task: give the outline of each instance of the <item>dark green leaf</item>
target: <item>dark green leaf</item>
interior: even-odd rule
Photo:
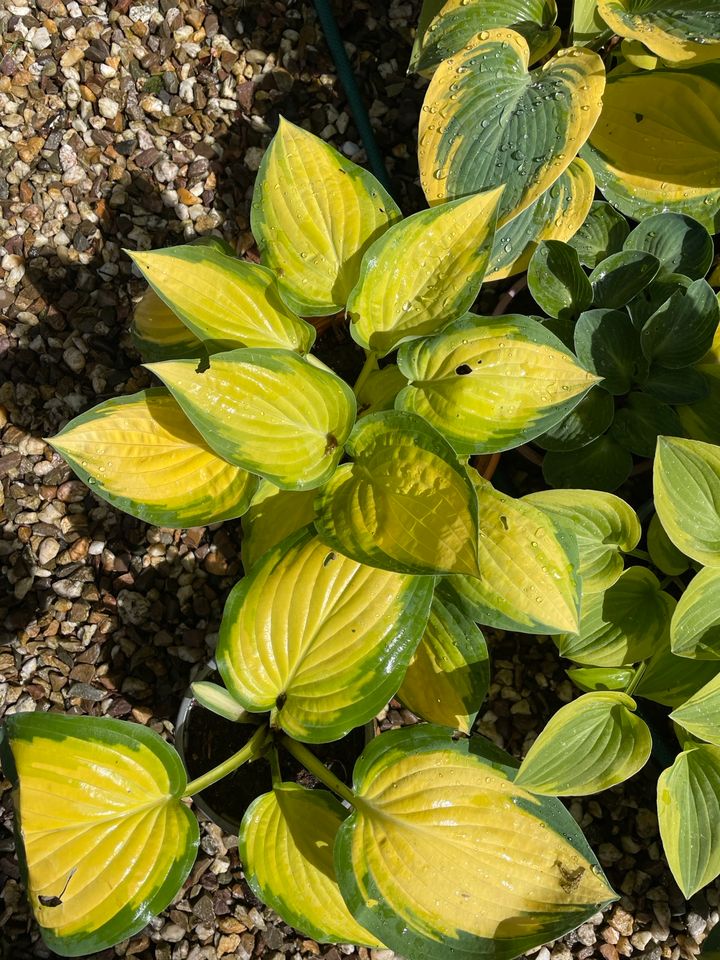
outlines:
[[[682,436],[684,431],[677,415],[671,407],[642,393],[634,392],[627,397],[627,405],[617,411],[609,435],[624,448],[641,457],[650,457],[654,455],[657,437],[661,435],[672,436]]]
[[[620,395],[628,392],[636,374],[638,361],[641,357],[639,337],[627,314],[621,311],[605,309],[595,309],[583,313],[576,325],[574,341],[576,354],[581,363],[588,369],[605,378],[601,386],[611,394]]]
[[[690,404],[695,403],[706,398],[710,392],[708,382],[701,372],[695,368],[671,369],[658,365],[653,365],[641,383],[643,392],[654,399],[675,405]]]
[[[627,308],[631,316],[635,328],[641,330],[650,318],[678,289],[687,289],[692,281],[688,278],[679,274],[661,274],[649,285],[627,304]]]
[[[568,244],[555,240],[547,240],[539,244],[529,264],[527,278],[528,286],[533,297],[540,307],[550,316],[561,319],[574,319],[592,304],[593,291],[587,276],[580,264],[577,252]]]
[[[711,264],[713,255],[713,244],[710,235],[704,226],[696,220],[684,214],[669,212],[663,212],[645,219],[630,233],[624,244],[624,250],[636,250],[652,254],[660,260],[662,273],[676,273],[683,274],[692,279],[699,279],[705,276]]]
[[[700,360],[711,346],[714,334],[720,320],[720,306],[713,290],[705,280],[697,280],[686,289],[677,290],[646,322],[641,333],[641,346],[646,357],[671,368],[682,368]]]
[[[551,487],[566,488],[583,487],[611,492],[618,488],[627,478],[632,470],[633,462],[631,454],[605,434],[580,450],[565,452],[550,452],[546,454],[543,464],[543,473],[546,481]]]
[[[654,256],[637,251],[622,251],[608,257],[595,268],[590,276],[594,294],[594,306],[615,309],[624,306],[653,280],[660,268],[659,260]]]
[[[568,415],[564,420],[536,439],[537,445],[546,450],[562,451],[575,450],[585,446],[590,443],[606,431],[612,422],[614,414],[614,403],[612,397],[604,390],[594,387]]]
[[[593,269],[609,256],[622,250],[623,243],[629,232],[629,226],[624,216],[608,203],[603,201],[594,201],[586,220],[569,243],[577,250],[581,263]]]

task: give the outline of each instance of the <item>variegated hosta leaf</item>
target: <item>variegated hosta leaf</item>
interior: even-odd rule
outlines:
[[[275,276],[266,268],[226,255],[212,246],[187,244],[153,251],[136,251],[130,254],[145,278],[164,303],[208,348],[219,349],[236,346],[255,347],[282,347],[305,354],[314,342],[315,332],[313,327],[290,312],[281,299]]]
[[[531,63],[544,57],[556,44],[560,37],[560,29],[554,25],[557,18],[556,0],[447,0],[422,34],[418,33],[411,60],[410,69],[429,76],[442,61],[456,54],[482,31],[505,27],[510,28],[523,36],[529,45]]]
[[[283,490],[266,480],[261,480],[257,491],[243,517],[241,554],[244,571],[248,572],[264,554],[291,534],[310,524],[315,516],[314,503],[316,491]]]
[[[693,559],[710,566],[720,566],[720,448],[704,442],[673,437],[660,437],[658,442],[654,466],[654,494],[657,513],[667,534],[678,549]]]
[[[435,333],[469,309],[476,298],[485,274],[494,238],[497,213],[502,187],[417,213],[394,226],[372,245],[363,258],[360,276],[346,307],[351,319],[351,334],[360,345],[381,355],[389,353],[405,340]]]
[[[449,957],[504,960],[556,937],[581,922],[615,897],[575,822],[557,799],[536,797],[511,782],[514,770],[495,759],[485,759],[482,740],[453,741],[450,732],[431,725],[381,734],[365,751],[355,767],[356,809],[340,827],[334,852],[338,883],[353,915],[393,950],[426,960],[445,960]]]
[[[494,281],[521,273],[525,270],[538,243],[544,240],[570,241],[584,222],[591,207],[595,191],[595,183],[591,168],[584,160],[576,157],[554,184],[550,187],[535,201],[496,232],[490,260],[485,277],[486,282]]]
[[[348,812],[333,795],[323,790],[310,790],[293,783],[282,783],[269,792],[257,798],[246,811],[240,828],[238,845],[247,881],[256,896],[278,913],[284,921],[303,933],[321,942],[341,942],[377,947],[383,945],[351,916],[338,887],[333,862],[333,848],[338,830]]]
[[[704,740],[720,746],[720,672],[714,678],[673,711],[671,719],[695,736]]]
[[[574,537],[539,509],[523,500],[516,500],[495,490],[490,483],[475,474],[473,478],[478,496],[479,534],[478,547],[480,578],[454,577],[449,583],[475,620],[495,627],[531,633],[551,633],[561,630],[571,632],[577,630],[580,584],[577,574],[578,556]]]
[[[692,580],[681,596],[672,619],[671,628],[671,647],[674,654],[693,659],[720,660],[720,570],[716,567],[708,567],[701,570]]]
[[[195,361],[169,361],[147,365],[169,388],[185,413],[213,449],[225,459],[264,477],[283,489],[307,489],[319,486],[330,477],[341,456],[355,418],[355,399],[349,387],[326,367],[314,358],[307,360],[288,350],[272,349],[242,349],[212,355],[206,369],[199,373]]]
[[[412,711],[427,721],[444,725],[469,734],[489,686],[489,660],[487,647],[483,634],[450,591],[441,586],[436,589],[428,622],[420,642],[410,663],[397,696]]]
[[[635,691],[638,696],[674,708],[679,706],[713,678],[717,673],[718,667],[715,661],[692,660],[674,655],[670,648],[669,632],[659,647],[647,663]]]
[[[358,390],[356,385],[356,396],[358,408],[358,417],[393,409],[396,396],[407,384],[407,380],[402,374],[396,364],[389,364],[383,368],[372,371]]]
[[[720,96],[720,64],[713,63],[694,68],[645,71],[616,70],[610,75],[605,92],[603,110],[583,154],[593,168],[598,185],[607,199],[627,215],[640,221],[663,210],[686,214],[701,222],[714,234],[720,227],[720,116],[713,106]]]
[[[260,249],[263,263],[275,272],[284,298],[291,308],[303,316],[328,315],[343,309],[358,278],[364,252],[392,223],[400,219],[402,213],[387,192],[372,174],[348,160],[313,134],[281,118],[279,128],[263,158],[255,185],[252,207],[252,230]]]
[[[192,332],[160,298],[150,286],[135,306],[131,328],[134,342],[136,347],[145,361],[150,361],[201,356],[205,351],[202,341],[197,337]]]
[[[73,420],[50,442],[91,490],[116,507],[144,521],[165,527],[190,527],[238,517],[246,511],[258,485],[258,478],[218,456],[191,423],[165,388],[154,388],[129,396],[107,400]]]
[[[385,569],[422,574],[463,573],[479,577],[477,545],[477,497],[466,470],[446,440],[424,420],[411,414],[392,411],[367,416],[357,423],[347,445],[347,451],[355,461],[339,467],[316,499],[316,528],[325,543],[360,562]]]
[[[596,793],[630,778],[644,766],[650,755],[652,744],[650,732],[644,721],[635,715],[636,703],[632,698],[621,692],[595,692],[585,694],[562,708],[555,714],[540,733],[520,766],[515,783],[534,793],[558,796],[580,796]]]
[[[294,738],[307,742],[325,742],[338,739],[355,727],[369,721],[397,690],[428,619],[433,589],[433,578],[407,576],[363,565],[326,547],[310,528],[294,534],[269,551],[231,591],[224,611],[217,651],[217,663],[226,688],[249,712],[273,711],[275,722]]]
[[[419,128],[419,160],[422,187],[430,204],[505,184],[499,210],[499,225],[506,223],[541,196],[567,168],[591,132],[601,108],[605,77],[603,62],[597,54],[580,48],[562,51],[540,69],[528,73],[529,49],[525,40],[513,30],[497,29],[479,34],[455,56],[443,62],[436,71],[427,90]]]
[[[194,681],[191,685],[192,696],[203,707],[211,712],[228,720],[235,722],[251,723],[255,718],[239,704],[225,688],[218,684],[207,681]]]
[[[665,854],[674,877],[687,899],[720,874],[720,750],[717,746],[699,745],[681,753],[670,768],[664,770],[658,781],[657,793],[659,826]]]
[[[541,324],[531,318],[515,315],[497,318],[466,315],[453,323],[439,335],[402,346],[397,363],[410,383],[397,397],[396,407],[422,416],[444,434],[459,454],[485,453],[511,449],[543,433],[567,414],[599,379],[581,367],[564,345]]]
[[[604,591],[617,581],[624,569],[623,553],[627,553],[636,547],[641,537],[641,526],[635,511],[622,499],[612,494],[598,491],[562,489],[542,491],[525,496],[523,501],[541,509],[560,525],[565,525],[577,541],[580,563],[578,571],[582,579],[583,595]]]
[[[598,9],[601,16],[614,32],[620,36],[638,41],[665,61],[681,64],[698,63],[720,58],[720,10],[702,0],[610,0],[598,0]]]
[[[143,929],[151,917],[162,911],[178,893],[195,859],[199,835],[196,818],[181,799],[187,784],[184,768],[176,752],[148,727],[108,718],[73,717],[55,714],[23,713],[6,717],[0,740],[0,758],[5,774],[12,778],[21,854],[30,902],[49,949],[62,956],[81,956],[103,950]]]
[[[583,596],[578,634],[565,634],[555,638],[561,655],[578,663],[597,666],[620,666],[646,659],[667,642],[675,600],[661,589],[659,582],[652,572],[643,567],[635,566],[625,571],[607,591]]]

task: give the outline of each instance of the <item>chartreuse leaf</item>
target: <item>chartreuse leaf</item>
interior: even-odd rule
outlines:
[[[644,766],[650,755],[652,744],[650,732],[644,721],[635,715],[636,703],[632,698],[621,692],[594,692],[585,694],[561,708],[550,720],[540,733],[520,766],[515,783],[534,793],[556,796],[582,796],[602,791],[631,777]]]
[[[331,314],[343,308],[358,278],[363,253],[390,225],[401,218],[400,210],[387,192],[371,173],[354,164],[313,134],[281,118],[278,130],[264,156],[259,169],[253,196],[251,224],[264,264],[276,273],[284,299],[293,310],[304,316]]]
[[[450,731],[431,725],[382,734],[368,746],[355,767],[356,808],[339,829],[335,850],[335,865],[340,888],[353,916],[392,949],[425,960],[447,960],[448,956],[481,960],[507,960],[576,926],[614,896],[575,822],[556,798],[538,798],[512,783],[513,768],[483,756],[483,745],[473,740],[454,741]]]
[[[238,846],[247,881],[255,895],[279,914],[286,923],[321,942],[347,942],[375,947],[381,946],[380,941],[360,925],[349,912],[336,881],[333,860],[333,848],[338,830],[348,812],[333,795],[323,790],[310,790],[293,783],[281,783],[270,792],[257,798],[248,808],[241,823]]]
[[[532,633],[550,633],[560,630],[572,632],[577,629],[580,585],[577,573],[577,549],[573,535],[542,511],[524,500],[516,500],[495,490],[490,483],[476,474],[473,480],[476,486],[480,521],[479,552],[480,579],[456,576],[449,582],[474,620],[496,627]]]
[[[194,361],[169,361],[147,365],[168,387],[188,417],[214,450],[230,462],[261,475],[283,489],[314,488],[325,482],[336,468],[355,418],[355,399],[350,387],[317,360],[307,360],[288,350],[272,349],[257,350],[241,349],[213,355],[206,369],[200,374]]]
[[[624,691],[633,679],[636,671],[631,668],[613,667],[572,667],[566,671],[569,678],[584,692],[607,691]]]
[[[571,451],[549,451],[545,456],[543,462],[543,476],[550,486],[558,488],[571,488],[583,486],[593,490],[614,491],[628,478],[633,467],[633,456],[608,435],[603,435],[580,449]]]
[[[682,214],[667,212],[657,214],[644,220],[631,232],[625,241],[624,248],[643,251],[654,255],[660,261],[662,273],[680,274],[695,280],[705,277],[713,259],[713,242],[706,228],[694,218]]]
[[[201,706],[213,713],[234,722],[252,723],[256,718],[243,708],[233,696],[221,685],[208,681],[196,681],[191,684],[192,696]]]
[[[643,660],[652,655],[669,633],[671,616],[675,605],[674,599],[660,589],[659,582],[652,572],[643,567],[635,566],[626,570],[611,587],[603,593],[596,593],[583,596],[578,634],[565,634],[555,638],[561,655],[582,664],[597,666],[621,666]]]
[[[547,513],[558,525],[566,526],[576,539],[580,559],[579,569],[584,595],[604,591],[617,581],[624,569],[623,553],[627,553],[636,547],[641,537],[641,526],[635,511],[622,499],[610,493],[586,490],[567,489],[563,490],[547,490],[527,495],[523,500]]]
[[[487,693],[489,684],[489,660],[487,647],[483,634],[449,590],[439,587],[435,592],[427,626],[408,668],[397,696],[412,711],[429,722],[442,724],[469,734],[478,711]]]
[[[677,436],[683,432],[679,418],[672,407],[640,392],[633,392],[628,395],[625,406],[617,411],[610,432],[613,439],[623,447],[638,456],[650,458],[654,455],[658,436],[663,434]]]
[[[598,8],[602,17],[615,33],[640,42],[664,60],[673,63],[698,63],[720,58],[720,11],[701,0],[653,0],[649,3],[645,0],[598,0]]]
[[[599,14],[597,0],[573,0],[571,38],[573,44],[583,45],[591,42],[601,34],[609,32],[605,22]]]
[[[590,276],[593,292],[593,301],[596,307],[602,307],[615,310],[621,308],[630,300],[642,291],[657,275],[660,265],[659,259],[651,254],[636,250],[624,250],[609,256],[594,268]]]
[[[615,413],[614,401],[609,393],[599,387],[591,390],[565,418],[534,441],[538,446],[546,450],[575,450],[586,446],[605,432],[612,423]]]
[[[400,390],[407,385],[407,381],[400,371],[396,364],[390,364],[380,369],[372,371],[356,393],[359,417],[393,408],[396,397]]]
[[[720,673],[671,713],[671,719],[698,738],[717,745],[720,744]]]
[[[717,662],[704,660],[692,660],[674,655],[670,648],[669,631],[647,664],[634,692],[639,696],[670,707],[678,707],[716,675],[718,669]]]
[[[720,872],[720,748],[708,745],[700,745],[680,753],[673,765],[660,775],[657,794],[659,827],[666,857],[675,879],[686,898],[690,898],[695,892],[713,880]]]
[[[0,758],[5,773],[12,779],[21,856],[29,898],[48,948],[62,956],[77,956],[101,951],[142,930],[152,916],[162,911],[177,894],[195,860],[199,835],[196,817],[181,800],[186,784],[185,772],[177,753],[148,727],[107,718],[73,717],[55,714],[23,713],[6,717],[0,740]]]
[[[540,307],[551,317],[574,320],[585,310],[589,308],[593,299],[593,290],[586,274],[582,268],[576,250],[571,246],[556,240],[548,240],[540,243],[532,256],[528,269],[527,281],[531,294]]]
[[[650,522],[647,534],[647,548],[652,562],[655,567],[668,576],[677,576],[685,572],[689,566],[689,560],[672,542],[665,531],[656,512]]]
[[[256,493],[243,517],[241,555],[244,569],[247,573],[265,553],[293,533],[312,522],[315,516],[314,503],[316,490],[299,491],[282,490],[266,480],[261,480]]]
[[[395,407],[421,415],[446,436],[458,453],[469,454],[507,450],[534,438],[562,419],[598,379],[583,369],[559,340],[534,319],[516,315],[496,318],[466,315],[453,323],[439,335],[402,346],[397,363],[410,383],[398,396]]]
[[[114,506],[147,522],[166,527],[190,527],[238,517],[246,511],[258,485],[258,478],[218,456],[193,426],[168,391],[163,388],[153,388],[133,395],[107,400],[71,421],[51,442],[81,479],[96,493]]]
[[[712,567],[705,567],[695,576],[682,594],[672,619],[671,628],[671,644],[672,652],[679,656],[703,660],[720,660],[720,569]]]
[[[587,368],[603,378],[601,385],[609,394],[622,395],[629,391],[641,355],[639,337],[625,311],[610,309],[595,309],[584,312],[576,324],[574,335],[574,345],[579,360]]]
[[[494,237],[498,205],[503,188],[498,188],[417,213],[394,226],[370,247],[363,259],[359,279],[348,300],[347,309],[351,319],[351,335],[364,348],[385,355],[407,339],[435,333],[469,309],[476,298],[486,271]]]
[[[640,335],[643,352],[648,359],[670,368],[682,368],[701,360],[712,344],[714,335],[720,321],[720,305],[712,288],[704,279],[694,281],[687,289],[680,288],[645,322]]]
[[[603,100],[603,111],[582,154],[593,168],[598,185],[607,199],[628,216],[640,221],[663,210],[689,215],[702,223],[713,234],[720,226],[720,116],[708,105],[716,103],[720,94],[720,64],[714,63],[690,69],[617,70],[609,77]]]
[[[588,215],[583,223],[568,243],[576,249],[581,263],[593,269],[609,256],[622,250],[623,244],[629,232],[629,225],[623,216],[609,203],[602,201],[593,201]]]
[[[495,29],[480,35],[437,68],[426,93],[419,129],[419,161],[422,187],[430,204],[506,184],[499,208],[499,224],[504,224],[535,201],[561,176],[589,135],[599,115],[605,80],[604,66],[598,54],[577,48],[560,52],[541,68],[528,73],[529,53],[528,43],[513,30]]]
[[[419,416],[395,411],[368,415],[357,423],[346,448],[354,462],[340,466],[318,496],[316,526],[321,538],[325,543],[360,562],[390,570],[423,574],[464,573],[479,577],[478,562],[477,496],[466,470],[446,440]]]
[[[420,37],[419,31],[409,69],[428,75],[444,60],[455,55],[470,41],[483,31],[501,27],[509,27],[524,36],[530,48],[530,63],[540,59],[555,46],[560,37],[560,29],[554,26],[557,18],[556,0],[475,0],[447,0]]]
[[[657,513],[667,534],[678,549],[691,558],[710,566],[720,566],[720,448],[703,442],[678,438],[660,437],[658,443],[654,466],[654,494]]]
[[[172,312],[208,347],[217,348],[237,346],[252,347],[282,347],[305,354],[314,342],[315,332],[312,326],[291,313],[281,299],[275,276],[264,267],[229,256],[212,246],[188,244],[154,251],[134,251],[130,255],[152,288]]]
[[[250,712],[274,711],[275,723],[296,739],[307,742],[328,742],[371,719],[397,690],[429,616],[433,587],[433,578],[409,576],[366,566],[331,550],[317,538],[312,528],[305,528],[271,549],[231,591],[224,611],[217,650],[218,667],[227,689]]]
[[[689,405],[679,407],[677,412],[686,434],[692,439],[720,445],[720,418],[716,415],[720,405],[720,366],[715,363],[701,364],[695,368],[696,372],[700,373],[708,389],[706,397]],[[690,371],[680,371],[685,374]]]
[[[199,357],[206,351],[202,343],[160,298],[150,286],[135,306],[131,328],[134,342],[143,359],[149,361],[179,358],[193,356]]]
[[[489,264],[485,278],[486,282],[494,281],[520,273],[525,270],[538,243],[543,240],[569,241],[583,224],[593,201],[595,190],[594,177],[588,163],[576,157],[554,184],[529,206],[503,225],[496,233]]]

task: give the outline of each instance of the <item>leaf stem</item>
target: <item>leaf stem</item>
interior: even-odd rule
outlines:
[[[645,673],[647,666],[647,661],[643,661],[637,668],[633,677],[624,692],[626,695],[631,696]]]
[[[357,398],[361,390],[371,373],[379,369],[377,354],[373,351],[367,352],[365,363],[353,388],[353,392]]]
[[[502,294],[492,314],[494,316],[501,316],[511,304],[513,300],[527,285],[527,280],[525,274],[509,288]]]
[[[648,552],[641,549],[634,549],[627,552],[627,555],[650,562],[652,562],[652,558]]]
[[[280,742],[307,770],[339,796],[354,807],[358,807],[358,800],[353,791],[336,776],[305,746],[284,735]]]
[[[219,765],[187,784],[183,797],[191,797],[231,773],[245,763],[257,759],[262,753],[269,735],[269,731],[266,725],[257,730],[246,744],[238,751]]]
[[[273,788],[279,787],[282,782],[282,775],[280,767],[277,747],[274,741],[272,742],[269,752],[268,757],[270,763]]]

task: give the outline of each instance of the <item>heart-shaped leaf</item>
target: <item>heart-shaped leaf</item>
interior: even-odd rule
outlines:
[[[35,713],[21,713],[6,717],[0,737],[0,758],[4,772],[13,780],[19,844],[29,898],[48,948],[61,956],[79,956],[101,951],[142,930],[150,917],[162,911],[178,893],[195,860],[199,836],[196,817],[181,800],[187,785],[184,768],[176,752],[150,728],[108,718],[82,717]]]
[[[160,298],[150,286],[135,307],[131,329],[134,343],[144,360],[150,361],[203,356],[206,351],[203,344],[165,303]]]
[[[479,554],[481,578],[453,577],[448,583],[462,600],[465,607],[475,620],[499,628],[531,633],[551,633],[560,630],[573,631],[577,629],[580,585],[577,575],[577,549],[573,535],[540,510],[524,500],[516,500],[495,490],[489,482],[476,475],[474,479],[477,491],[480,521]]]
[[[643,251],[654,255],[660,261],[662,273],[680,274],[695,280],[705,277],[713,258],[713,246],[712,239],[704,226],[693,218],[682,214],[667,212],[648,217],[633,230],[625,241],[623,248]]]
[[[446,440],[419,416],[393,411],[367,416],[358,422],[346,447],[355,462],[340,466],[318,496],[316,526],[322,541],[362,563],[400,572],[426,574],[461,573],[478,576],[477,533],[477,497],[466,470]]]
[[[633,467],[633,456],[608,435],[603,435],[580,449],[572,451],[561,452],[549,451],[543,459],[543,476],[550,486],[558,488],[572,488],[583,486],[589,489],[611,492],[620,487],[630,474]]]
[[[218,456],[193,426],[168,391],[155,387],[130,396],[107,400],[71,421],[51,442],[80,478],[96,493],[114,506],[144,521],[165,527],[193,527],[241,516],[247,509],[258,485],[258,478]]]
[[[677,436],[683,432],[681,423],[676,413],[670,406],[642,393],[633,392],[628,395],[625,406],[618,410],[610,430],[610,436],[621,446],[638,456],[650,458],[654,456],[658,437],[662,435]]]
[[[595,306],[616,310],[621,308],[647,286],[658,273],[660,261],[651,254],[633,250],[624,250],[609,256],[594,269],[590,276],[593,292],[593,302]]]
[[[718,674],[684,703],[673,711],[671,719],[695,736],[711,743],[720,745],[720,674]]]
[[[607,199],[628,216],[640,221],[661,211],[686,214],[703,223],[712,234],[720,228],[720,122],[712,107],[720,96],[720,64],[714,63],[690,69],[616,70],[609,76],[602,113],[583,152],[593,168],[598,185]]]
[[[624,500],[610,493],[588,490],[569,489],[542,491],[525,496],[524,501],[536,506],[555,520],[557,524],[566,526],[576,539],[579,553],[579,572],[582,578],[583,595],[604,591],[617,581],[624,569],[623,553],[627,553],[636,547],[641,537],[641,526],[636,513]]]
[[[611,587],[603,593],[596,593],[583,596],[579,629],[576,635],[567,634],[555,638],[561,655],[582,664],[597,666],[621,666],[643,660],[652,655],[669,631],[671,614],[675,606],[675,600],[660,589],[659,582],[652,572],[643,567],[635,566],[626,570]]]
[[[311,528],[300,531],[270,550],[230,592],[223,616],[217,650],[217,663],[226,688],[249,712],[273,711],[274,723],[296,739],[308,742],[325,742],[339,739],[351,729],[370,720],[395,693],[424,630],[429,613],[433,589],[433,578],[407,576],[366,566],[327,548]]]
[[[304,316],[333,314],[343,308],[358,278],[363,253],[391,224],[400,219],[402,213],[387,192],[372,174],[348,160],[329,145],[309,132],[281,118],[279,128],[263,158],[255,184],[252,207],[252,230],[261,253],[262,262],[276,273],[284,299],[292,309]]]
[[[666,61],[673,63],[699,63],[720,58],[720,10],[699,0],[654,0],[650,4],[644,0],[598,0],[598,9],[601,16],[614,32],[620,36],[638,41]]]
[[[689,557],[709,566],[720,566],[720,448],[700,441],[660,437],[654,465],[654,493],[656,510],[666,532],[676,547]]]
[[[681,596],[674,614],[671,625],[671,648],[674,655],[701,660],[720,660],[720,569],[711,567],[703,569],[694,577]]]
[[[537,304],[551,317],[574,320],[585,310],[589,308],[593,299],[593,289],[587,276],[580,264],[578,254],[572,246],[556,240],[548,240],[540,243],[534,253],[529,265],[527,279],[530,291]]]
[[[188,244],[154,251],[136,251],[129,254],[158,296],[198,339],[211,349],[238,347],[282,347],[302,353],[308,352],[316,336],[313,327],[293,314],[282,301],[274,274],[263,267],[231,257],[212,246]]]
[[[705,745],[699,745],[681,753],[670,768],[663,771],[658,781],[657,795],[659,827],[665,853],[674,877],[686,898],[690,898],[694,893],[713,880],[720,872],[720,747]]]
[[[376,938],[356,922],[348,910],[337,884],[333,862],[333,848],[338,830],[348,813],[337,799],[325,790],[310,790],[293,783],[282,783],[253,802],[244,815],[240,829],[238,847],[247,881],[255,895],[279,914],[285,922],[318,941],[360,944],[375,947],[382,946]]]
[[[650,360],[670,368],[682,368],[701,360],[712,344],[714,335],[720,321],[720,304],[711,286],[704,279],[694,281],[689,287],[677,290],[645,323],[640,334],[643,353]]]
[[[647,533],[647,548],[653,565],[663,573],[669,576],[678,576],[684,573],[689,567],[689,560],[672,542],[663,528],[658,515],[654,512]]]
[[[609,256],[622,250],[624,242],[629,232],[629,225],[623,216],[609,203],[602,201],[593,201],[588,216],[575,234],[568,242],[577,252],[581,263],[593,269]]]
[[[398,357],[398,365],[410,383],[398,396],[395,407],[421,415],[446,436],[458,453],[467,454],[491,452],[510,449],[538,436],[563,418],[598,379],[586,372],[558,339],[534,319],[516,315],[497,318],[468,315],[454,322],[440,335],[403,346]]]
[[[266,480],[261,480],[258,488],[243,518],[241,553],[244,570],[248,572],[261,557],[270,549],[292,534],[311,523],[315,516],[314,503],[316,490],[299,491],[282,490]]]
[[[598,387],[591,390],[565,418],[534,441],[538,446],[546,450],[575,450],[586,446],[606,431],[611,424],[615,415],[614,401],[608,392]]]
[[[283,489],[300,489],[320,486],[331,476],[341,456],[355,418],[355,397],[343,381],[317,360],[306,360],[287,350],[271,349],[259,350],[241,349],[211,356],[206,369],[199,373],[195,361],[170,361],[146,365],[167,385],[185,413],[213,449],[226,460],[264,477]]]
[[[447,726],[469,734],[478,711],[487,693],[490,678],[488,651],[483,634],[450,591],[440,586],[434,595],[430,616],[422,638],[411,661],[397,696],[412,711],[427,721]]]
[[[385,355],[403,341],[437,332],[468,309],[476,298],[486,271],[494,237],[498,204],[502,192],[500,188],[419,212],[395,225],[370,247],[363,260],[359,279],[349,298],[347,309],[351,319],[351,335],[364,348]]]
[[[580,361],[585,367],[603,378],[600,385],[610,394],[622,395],[628,392],[632,383],[641,354],[639,336],[626,313],[619,310],[595,309],[584,312],[576,324],[574,335],[575,350]]]
[[[484,757],[482,741],[454,741],[449,731],[431,725],[383,734],[370,744],[356,765],[354,781],[358,802],[355,810],[339,829],[334,860],[340,887],[353,915],[392,949],[427,960],[447,960],[448,956],[498,960],[513,957],[576,926],[614,896],[575,822],[557,799],[535,797],[511,782],[513,768]]]
[[[499,224],[505,223],[541,196],[567,168],[590,133],[600,113],[606,72],[598,54],[579,48],[561,51],[540,69],[528,73],[529,49],[525,40],[513,30],[497,29],[480,34],[455,56],[443,62],[436,71],[427,90],[419,127],[419,161],[422,187],[430,204],[506,184],[499,208]]]
[[[515,783],[534,793],[558,796],[581,796],[596,793],[628,779],[640,770],[649,759],[652,743],[650,732],[645,722],[635,714],[636,702],[622,692],[593,692],[584,695],[564,706],[554,715],[540,733],[520,766]]]

